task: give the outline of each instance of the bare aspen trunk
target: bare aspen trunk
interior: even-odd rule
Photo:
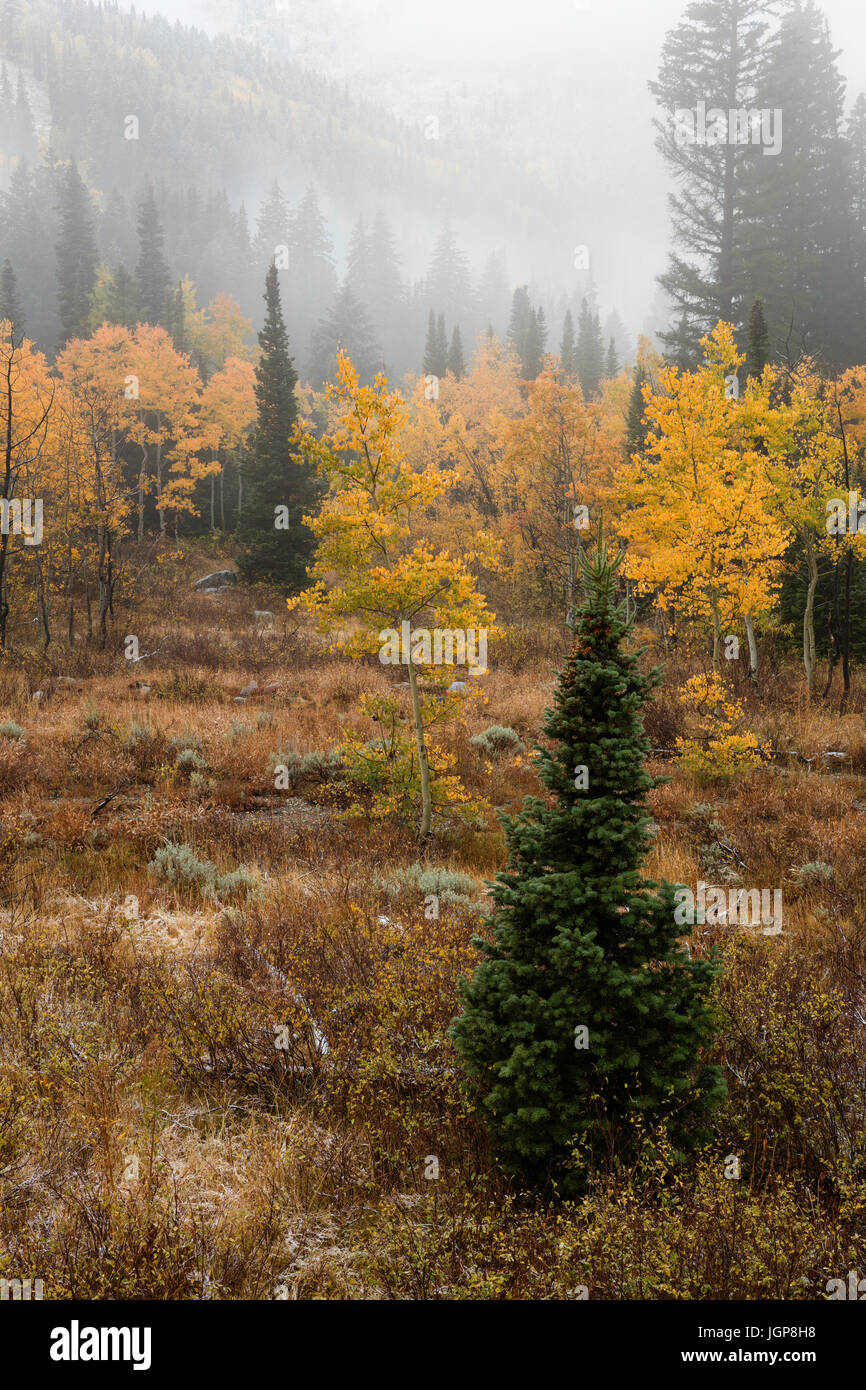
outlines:
[[[749,672],[751,682],[756,686],[758,681],[758,651],[755,633],[753,617],[752,613],[746,613],[744,617],[749,651]]]
[[[429,765],[416,668],[411,658],[411,643],[410,646],[410,659],[408,665],[409,680],[421,780],[422,812],[419,835],[422,841],[429,837],[432,821],[432,804]]]
[[[811,543],[806,546],[806,561],[808,569],[808,582],[803,619],[803,658],[808,694],[810,701],[814,693],[815,668],[816,660],[814,616],[814,602],[819,576],[817,558]]]

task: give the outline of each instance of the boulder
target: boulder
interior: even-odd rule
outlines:
[[[238,582],[240,576],[237,570],[224,570],[209,574],[194,582],[193,589],[200,592],[213,591],[228,587]]]

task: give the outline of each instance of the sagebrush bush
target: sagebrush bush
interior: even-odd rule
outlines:
[[[188,844],[168,841],[156,851],[153,860],[147,865],[150,875],[173,886],[191,888],[209,898],[233,897],[243,893],[253,893],[259,890],[258,876],[244,865],[233,871],[221,875],[212,862],[199,858]]]
[[[487,756],[498,757],[508,752],[517,753],[523,751],[525,746],[516,732],[512,729],[497,725],[491,725],[484,731],[470,738],[470,746],[480,753]]]

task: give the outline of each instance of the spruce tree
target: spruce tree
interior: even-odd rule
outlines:
[[[684,930],[675,921],[675,885],[644,879],[640,866],[651,846],[645,796],[654,783],[644,764],[649,747],[642,725],[642,707],[659,673],[641,674],[639,656],[623,648],[631,626],[614,596],[621,556],[609,560],[602,540],[592,557],[579,554],[585,598],[576,618],[575,640],[542,729],[552,746],[538,749],[540,778],[550,797],[526,799],[522,813],[504,820],[510,860],[493,889],[492,939],[475,938],[483,958],[470,982],[462,982],[463,1011],[450,1030],[464,1069],[477,1087],[480,1106],[503,1168],[529,1186],[552,1187],[566,1197],[581,1190],[588,1170],[603,1161],[629,1157],[638,1127],[663,1124],[678,1151],[707,1140],[706,1118],[725,1092],[720,1070],[701,1060],[714,1026],[708,997],[719,967],[715,959],[692,961],[679,942]]]
[[[22,340],[24,331],[24,318],[18,293],[17,279],[10,260],[6,257],[0,270],[0,321],[8,320],[12,326],[14,344],[20,344]]]
[[[756,299],[749,315],[745,368],[747,378],[761,376],[770,356],[769,337],[761,299]]]
[[[361,384],[369,384],[382,366],[381,349],[376,342],[372,322],[365,306],[355,294],[347,277],[330,312],[324,316],[312,333],[310,352],[310,382],[317,388],[334,379],[337,371],[336,355],[339,348],[347,352],[358,373]]]
[[[58,302],[61,326],[60,346],[72,338],[88,337],[91,297],[96,281],[98,258],[89,194],[74,160],[70,160],[63,175],[59,208],[60,220],[59,237],[56,245]]]
[[[623,449],[625,459],[628,463],[634,454],[643,454],[649,429],[645,414],[645,403],[643,395],[643,389],[648,379],[644,368],[639,362],[634,371],[633,382],[626,419],[626,431]]]
[[[586,298],[582,302],[578,328],[578,335],[575,356],[576,371],[579,377],[584,397],[588,400],[598,396],[604,372],[604,353],[599,319],[598,315],[593,313]]]
[[[573,316],[569,308],[565,313],[560,350],[560,361],[564,372],[568,375],[572,375],[575,367],[575,337]]]
[[[508,341],[514,348],[522,364],[525,358],[526,342],[530,327],[532,308],[527,286],[523,285],[514,290],[508,332]]]
[[[447,371],[454,375],[457,380],[463,379],[466,371],[465,361],[459,325],[455,324],[452,334],[447,360]]]
[[[136,269],[136,278],[140,310],[142,321],[152,325],[162,324],[169,310],[170,282],[170,273],[164,250],[165,238],[159,219],[152,187],[148,187],[139,209],[137,228],[139,240],[139,257]]]
[[[616,347],[615,339],[610,336],[605,362],[605,370],[604,374],[606,379],[613,379],[619,375],[619,362]]]
[[[108,322],[134,330],[139,320],[139,311],[138,292],[134,276],[122,261],[114,267],[108,294]]]
[[[265,293],[266,317],[258,339],[262,354],[254,372],[257,419],[250,447],[245,454],[243,468],[244,501],[238,535],[244,549],[237,563],[245,578],[276,583],[286,592],[297,593],[306,583],[306,571],[314,550],[314,537],[300,518],[313,511],[320,491],[311,468],[297,460],[289,444],[297,419],[296,378],[283,316],[277,269],[273,263],[267,272]],[[288,507],[288,515],[278,511]]]
[[[438,369],[439,364],[437,328],[435,314],[431,308],[428,317],[428,322],[423,361],[423,372],[425,376],[437,376],[444,375]]]

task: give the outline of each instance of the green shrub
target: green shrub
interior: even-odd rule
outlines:
[[[0,725],[0,736],[9,739],[16,740],[24,736],[25,730],[19,725],[13,721],[8,722]]]

